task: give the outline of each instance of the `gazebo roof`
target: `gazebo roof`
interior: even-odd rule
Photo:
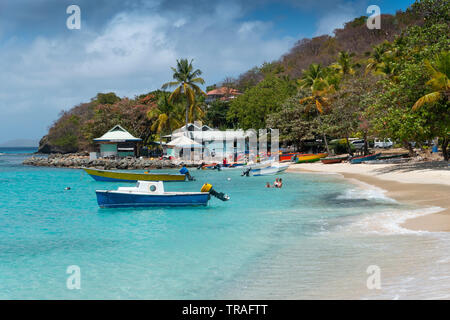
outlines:
[[[141,139],[133,136],[127,131],[122,127],[120,125],[116,125],[106,133],[102,136],[99,138],[94,139],[94,141],[100,142],[105,141],[114,142],[135,141],[141,141]]]

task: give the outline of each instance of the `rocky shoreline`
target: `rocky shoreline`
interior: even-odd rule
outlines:
[[[89,156],[80,154],[51,154],[47,157],[39,156],[38,155],[28,158],[23,161],[23,165],[68,168],[93,168],[107,170],[112,170],[116,169],[125,170],[153,169],[172,168],[177,168],[180,167],[168,160],[164,160],[143,158],[133,158],[131,157],[119,159],[102,159],[90,160]]]

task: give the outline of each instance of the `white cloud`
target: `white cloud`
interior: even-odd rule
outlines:
[[[346,22],[350,21],[355,18],[357,15],[354,5],[353,7],[349,2],[349,4],[345,4],[334,7],[330,7],[330,10],[322,16],[319,20],[317,24],[317,28],[314,36],[324,35],[325,34],[332,35],[334,30],[338,28],[342,28]]]
[[[226,6],[226,11],[220,3],[214,11],[189,17],[181,13],[159,13],[123,12],[116,15],[99,31],[95,31],[84,25],[81,30],[67,33],[58,36],[42,35],[26,43],[13,41],[4,45],[0,53],[0,81],[2,85],[2,93],[0,97],[0,110],[2,115],[8,115],[9,121],[0,127],[0,133],[5,140],[16,138],[36,138],[45,133],[46,129],[56,118],[60,110],[69,108],[76,104],[87,101],[98,92],[115,91],[120,96],[132,96],[160,88],[161,84],[171,79],[170,66],[174,66],[177,58],[193,58],[195,67],[201,69],[208,84],[217,82],[228,76],[235,76],[262,62],[279,58],[293,43],[294,39],[289,38],[277,39],[270,36],[271,24],[258,21],[242,21],[242,15],[238,5],[233,3]],[[37,125],[21,129],[17,124],[23,123],[23,116],[36,118]]]

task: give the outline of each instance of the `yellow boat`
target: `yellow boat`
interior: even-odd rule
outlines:
[[[177,174],[155,173],[143,173],[125,172],[121,172],[104,170],[90,169],[84,168],[83,170],[92,177],[95,181],[120,182],[126,182],[149,181],[183,181],[187,178],[185,174]]]
[[[321,154],[316,154],[304,155],[298,156],[297,159],[296,163],[306,163],[319,161],[322,158],[324,158],[328,156],[328,154],[326,153],[319,153]]]

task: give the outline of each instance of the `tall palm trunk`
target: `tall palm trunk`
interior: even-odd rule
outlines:
[[[328,154],[330,154],[329,148],[325,132],[325,130],[323,130],[321,117],[319,111],[317,109],[318,114],[318,117],[320,125],[322,130],[321,129],[323,137],[326,148]]]
[[[449,161],[449,153],[448,148],[449,140],[446,136],[443,140],[442,145],[442,150],[444,158],[447,161]]]

